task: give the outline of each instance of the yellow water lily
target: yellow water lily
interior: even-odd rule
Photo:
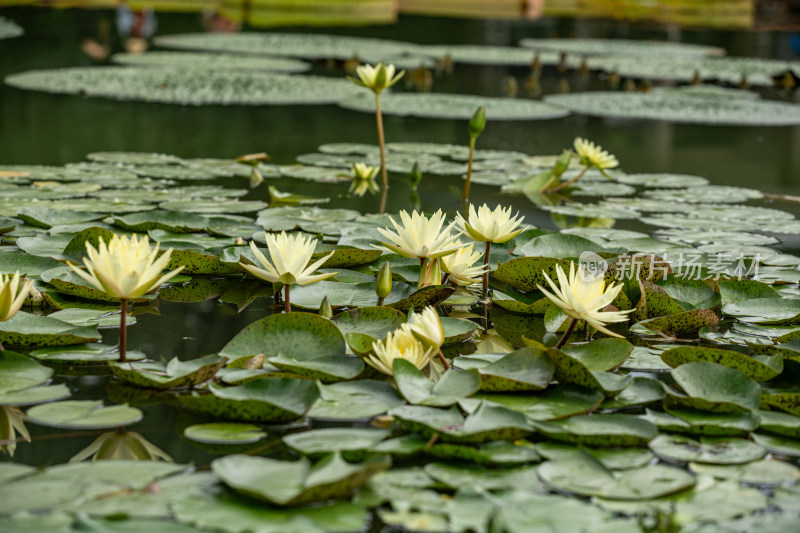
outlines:
[[[238,263],[254,276],[269,282],[284,284],[286,312],[290,312],[289,288],[291,284],[308,285],[332,277],[338,273],[312,274],[319,268],[333,255],[333,251],[313,263],[309,264],[316,248],[317,240],[312,237],[306,237],[300,234],[289,235],[284,231],[277,235],[265,232],[265,236],[271,261],[267,259],[257,247],[255,243],[251,241],[250,246],[257,260],[263,268],[250,264]]]
[[[353,172],[353,180],[348,192],[357,196],[362,196],[367,192],[373,193],[378,192],[379,188],[375,178],[380,169],[378,166],[370,166],[360,162],[353,164],[352,168]]]
[[[476,212],[474,205],[470,205],[468,219],[464,219],[459,212],[456,218],[457,227],[464,235],[478,242],[484,242],[501,243],[506,242],[524,230],[520,226],[525,218],[517,214],[513,216],[511,207],[505,209],[499,205],[492,211],[487,204],[483,204]]]
[[[159,256],[159,243],[151,249],[147,235],[139,238],[135,235],[130,237],[114,235],[107,245],[101,236],[97,248],[87,241],[86,246],[87,256],[82,259],[86,267],[85,271],[68,262],[68,264],[74,272],[93,286],[111,296],[124,300],[138,298],[169,280],[183,270],[183,266],[162,275],[162,272],[168,264],[172,251],[172,247]]]
[[[458,286],[464,287],[481,282],[481,278],[487,267],[482,264],[475,265],[482,257],[481,252],[474,250],[473,243],[460,248],[457,252],[446,256],[441,259],[442,263],[442,269],[449,275],[449,279]]]
[[[615,299],[622,289],[622,284],[611,285],[606,288],[603,275],[596,276],[581,267],[576,271],[575,264],[571,262],[568,277],[560,265],[556,265],[556,273],[558,280],[558,285],[545,273],[545,279],[552,290],[552,293],[537,284],[538,289],[566,314],[574,320],[570,329],[559,344],[558,348],[565,342],[578,320],[582,320],[597,330],[614,337],[623,337],[607,329],[605,324],[623,322],[628,320],[628,314],[633,310],[619,311],[601,311]]]
[[[620,164],[615,156],[604,150],[600,145],[596,145],[592,142],[579,137],[574,140],[574,148],[580,159],[581,164],[587,167],[594,167],[600,170],[615,168]]]
[[[13,317],[23,304],[30,291],[32,281],[27,279],[20,278],[18,270],[13,276],[9,275],[0,275],[0,321],[5,321]]]
[[[445,217],[441,210],[436,211],[430,218],[414,210],[410,216],[404,209],[400,214],[402,226],[397,223],[392,217],[388,217],[395,228],[396,233],[387,228],[376,228],[380,233],[391,242],[380,242],[384,247],[404,257],[410,258],[415,257],[422,259],[442,257],[456,252],[460,247],[456,243],[458,237],[451,233],[454,222],[443,229]],[[377,248],[381,246],[372,245]]]
[[[434,348],[438,350],[444,342],[444,332],[439,315],[433,306],[428,306],[418,313],[410,312],[408,325],[414,337],[425,345]]]
[[[433,347],[423,345],[412,333],[410,325],[404,323],[403,327],[389,333],[385,339],[373,343],[372,348],[374,353],[365,357],[365,362],[379,371],[389,376],[393,375],[392,365],[395,359],[404,359],[410,362],[417,368],[422,370],[430,363],[436,351]]]
[[[359,85],[367,88],[378,94],[385,89],[390,87],[397,83],[405,73],[404,69],[395,75],[396,69],[394,65],[381,62],[374,66],[367,64],[356,67],[356,74],[359,78],[349,77],[347,78]]]

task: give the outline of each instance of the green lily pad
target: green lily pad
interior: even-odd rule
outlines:
[[[603,415],[580,415],[560,420],[550,421],[531,421],[532,425],[540,432],[557,441],[590,446],[613,446],[634,447],[646,444],[657,436],[657,429],[655,425],[634,415],[612,414]]]
[[[299,308],[317,310],[326,295],[333,307],[364,307],[375,306],[377,299],[375,292],[375,285],[373,281],[361,283],[344,283],[325,280],[310,285],[296,286],[291,289],[291,304]],[[407,284],[394,283],[391,294],[385,300],[386,304],[394,303],[398,304],[405,303],[410,296],[414,294],[413,289]],[[450,288],[448,296],[453,292]]]
[[[792,438],[800,438],[800,417],[791,414],[773,411],[758,410],[758,414],[760,421],[759,430],[781,436]]]
[[[364,452],[373,448],[389,434],[388,430],[369,428],[349,428],[325,428],[295,433],[283,437],[283,442],[291,448],[307,456],[314,457],[334,452],[342,454],[345,459],[352,460],[356,457],[363,458],[363,453],[357,454],[353,452]]]
[[[641,448],[595,448],[545,441],[537,444],[536,449],[543,457],[555,461],[569,460],[579,454],[588,453],[604,465],[608,470],[623,470],[644,467],[653,462],[654,456],[649,450]]]
[[[317,356],[308,354],[289,356],[279,354],[268,359],[269,363],[281,370],[304,377],[318,380],[324,383],[333,383],[338,381],[354,379],[364,371],[365,365],[361,359],[342,354],[330,356]]]
[[[122,53],[116,54],[111,58],[114,63],[129,66],[191,69],[230,70],[248,70],[293,73],[305,72],[310,69],[310,65],[302,61],[278,57],[245,56],[233,54],[220,54],[196,52],[183,52],[152,51],[145,53]]]
[[[756,299],[769,298],[776,298],[780,296],[778,292],[768,284],[753,280],[741,279],[743,280],[719,280],[718,284],[720,291],[723,306]]]
[[[34,315],[19,310],[11,319],[0,323],[0,341],[3,345],[26,346],[59,346],[97,341],[101,339],[96,327],[77,327],[58,319]]]
[[[357,333],[367,335],[375,339],[382,339],[390,332],[400,327],[406,320],[405,315],[399,311],[384,306],[379,307],[362,307],[348,310],[335,316],[331,320],[345,336],[351,333]]]
[[[443,303],[455,293],[455,288],[448,286],[430,286],[423,288],[403,299],[395,302],[385,304],[389,307],[405,312],[414,309],[417,313],[429,306],[435,306]]]
[[[80,263],[82,259],[86,254],[86,244],[87,242],[97,249],[101,238],[107,243],[113,238],[114,234],[113,232],[103,227],[95,225],[80,231],[71,238],[63,248],[63,257]]]
[[[213,384],[209,386],[210,393],[203,394],[196,392],[179,396],[180,403],[188,409],[205,414],[237,421],[282,424],[299,419],[307,412],[320,395],[315,383],[307,380],[275,377],[258,379],[235,387],[221,387]]]
[[[755,443],[771,453],[777,455],[791,457],[800,457],[800,441],[783,437],[779,437],[754,433],[750,435]]]
[[[475,396],[475,400],[484,400],[524,414],[529,420],[551,420],[563,418],[578,414],[583,414],[594,411],[602,402],[603,398],[602,392],[572,385],[561,384],[549,389],[542,396],[531,395],[480,393]]]
[[[66,210],[56,210],[47,208],[33,207],[24,207],[17,212],[16,216],[28,224],[38,227],[48,229],[54,226],[74,224],[99,220],[105,217],[105,214],[93,212],[86,212]]]
[[[760,382],[767,381],[779,375],[783,369],[783,359],[781,355],[763,356],[750,356],[737,351],[706,347],[694,346],[683,346],[667,350],[661,354],[662,360],[674,368],[686,363],[705,361],[720,364],[738,370],[755,381]]]
[[[568,383],[578,385],[600,391],[608,397],[614,397],[631,383],[632,377],[606,372],[599,372],[589,369],[582,360],[560,350],[549,348],[546,351],[555,364],[555,377],[561,383]]]
[[[18,271],[20,274],[32,279],[38,279],[40,274],[50,269],[62,266],[60,262],[54,259],[47,257],[41,257],[23,252],[9,251],[0,253],[0,274],[9,275],[13,275]]]
[[[449,443],[439,443],[427,448],[426,452],[430,455],[444,459],[459,459],[482,465],[509,466],[540,462],[541,458],[534,446],[527,442],[517,441],[513,443],[505,441],[494,441],[476,447]],[[423,448],[428,444],[425,439],[421,439]]]
[[[379,258],[382,254],[382,250],[372,249],[365,249],[348,246],[332,245],[327,245],[323,244],[317,246],[311,260],[317,260],[324,256],[329,255],[331,251],[333,252],[323,266],[327,269],[350,268],[370,263]]]
[[[733,480],[739,482],[755,485],[768,486],[791,484],[800,480],[800,469],[789,463],[776,460],[765,459],[741,465],[716,465],[697,463],[689,463],[690,470],[698,474],[707,474],[719,479]]]
[[[536,468],[531,466],[489,470],[485,468],[476,466],[464,466],[442,463],[431,463],[424,467],[425,473],[446,486],[453,489],[460,489],[466,486],[481,488],[487,490],[503,490],[512,487],[523,490],[539,491],[543,488],[536,475]]]
[[[40,425],[65,429],[105,429],[125,426],[137,423],[142,419],[143,415],[140,410],[126,405],[104,406],[102,401],[79,400],[54,402],[36,406],[28,410],[26,414],[28,420]]]
[[[699,441],[683,436],[662,434],[649,443],[650,449],[663,460],[685,462],[695,461],[693,462],[712,464],[741,464],[758,460],[766,456],[766,450],[756,444],[744,439],[712,437],[702,437]]]
[[[625,361],[633,350],[634,346],[624,339],[606,338],[608,339],[598,339],[589,343],[571,346],[562,351],[579,360],[589,369],[594,371],[603,372],[611,371],[620,367]]]
[[[109,365],[113,373],[122,380],[142,387],[164,389],[197,385],[211,379],[222,366],[227,362],[226,358],[214,354],[188,361],[180,361],[177,357],[172,359],[168,363],[158,362],[127,362],[123,363],[113,362]]]
[[[526,38],[519,42],[520,46],[534,50],[556,52],[579,56],[631,56],[641,61],[646,61],[648,57],[656,60],[662,57],[688,57],[719,56],[725,53],[724,49],[720,48],[687,43],[622,39],[550,38]]]
[[[119,347],[94,343],[90,344],[78,344],[71,346],[59,346],[32,350],[29,355],[37,359],[51,364],[74,365],[106,364],[119,359]],[[145,359],[145,353],[135,350],[127,350],[126,355],[127,360],[134,361]]]
[[[117,215],[113,217],[115,224],[123,229],[136,232],[147,232],[154,229],[159,229],[175,233],[184,233],[201,232],[205,230],[209,224],[208,218],[202,216],[178,211],[170,211],[153,210],[127,215]]]
[[[638,376],[633,378],[631,384],[613,398],[605,400],[601,406],[604,409],[621,409],[635,407],[639,407],[661,401],[666,395],[664,388],[659,380],[647,377]]]
[[[790,324],[800,322],[800,299],[778,298],[771,297],[767,298],[755,298],[727,304],[722,307],[723,313],[733,316],[746,322],[761,324]]]
[[[198,424],[186,427],[183,432],[183,436],[193,441],[209,444],[248,444],[257,442],[265,437],[267,434],[258,426],[250,424],[232,423],[209,423],[205,424]]]
[[[403,359],[395,359],[392,366],[394,378],[399,391],[408,402],[415,405],[422,405],[442,407],[453,405],[463,398],[471,396],[481,388],[481,378],[477,371],[452,369],[445,372],[435,384],[410,362]]]
[[[428,437],[438,434],[441,441],[460,443],[481,443],[490,440],[515,440],[532,431],[523,414],[500,407],[481,402],[475,411],[465,418],[454,405],[448,411],[431,407],[406,405],[392,409],[389,414],[395,417],[406,427],[413,431],[417,431]]]
[[[547,257],[520,257],[508,261],[500,265],[493,273],[493,277],[499,281],[525,291],[536,291],[538,286],[547,286],[544,275],[556,280],[556,265],[569,269],[569,261]]]
[[[454,360],[454,366],[465,370],[476,369],[480,374],[480,384],[481,390],[494,392],[509,391],[544,390],[553,378],[555,370],[553,363],[547,352],[531,347],[518,350],[509,354],[485,354],[469,356],[462,356]]]
[[[561,233],[549,233],[537,237],[521,245],[514,253],[518,255],[532,256],[535,258],[554,258],[558,259],[573,258],[577,258],[584,252],[603,252],[604,248],[595,242],[577,235],[573,235]],[[548,271],[548,275],[553,274],[555,270],[553,267],[553,272]],[[545,283],[538,283],[546,287]],[[562,262],[562,269],[565,265]],[[554,275],[552,279],[556,279]]]
[[[449,317],[440,317],[440,321],[442,325],[444,333],[444,340],[443,345],[462,342],[470,338],[472,334],[479,326],[475,322],[464,319]]]
[[[363,484],[374,474],[389,467],[391,462],[384,456],[379,456],[360,464],[349,464],[337,454],[330,454],[313,465],[306,457],[292,463],[263,457],[253,457],[241,455],[232,455],[215,460],[212,464],[213,471],[222,481],[235,490],[249,496],[275,505],[288,506],[346,496]]]
[[[569,460],[559,461],[549,461],[539,466],[537,470],[540,479],[552,488],[584,496],[602,497],[613,500],[647,500],[668,495],[693,487],[696,481],[692,475],[680,469],[662,465],[655,465],[620,471],[612,471],[607,469],[589,454],[585,453]]]
[[[745,436],[751,431],[758,427],[759,417],[753,412],[748,411],[737,413],[715,413],[691,409],[668,408],[666,413],[661,413],[647,409],[647,413],[644,417],[657,425],[661,429],[667,431],[700,436]]]
[[[6,350],[0,351],[0,394],[5,394],[10,392],[19,391],[40,385],[46,383],[53,374],[53,370],[40,364],[26,356],[22,354]]]
[[[326,420],[357,420],[381,415],[393,408],[405,404],[404,400],[393,386],[383,382],[371,380],[360,380],[351,382],[336,383],[328,385],[319,384],[319,398],[308,413],[308,418]]]
[[[16,406],[16,407],[33,405],[68,399],[71,395],[69,388],[64,384],[57,384],[59,385],[38,386],[17,390],[0,392],[0,406]]]
[[[737,413],[748,410],[753,411],[758,409],[761,392],[759,385],[754,381],[739,371],[711,362],[697,362],[684,364],[672,370],[671,374],[683,392],[677,390],[669,386],[665,386],[669,404],[684,407],[694,408],[716,413]]]
[[[384,95],[381,99],[381,109],[384,114],[389,115],[409,116],[429,118],[458,119],[469,120],[477,107],[485,107],[487,120],[539,120],[560,118],[569,114],[563,109],[532,100],[523,100],[454,94],[393,93]],[[345,108],[375,114],[375,100],[374,95],[362,93],[338,101],[338,105]],[[13,76],[8,78],[14,82]]]
[[[645,329],[668,336],[674,336],[683,337],[696,335],[703,328],[717,329],[719,326],[719,318],[711,309],[696,309],[675,314],[653,318],[639,322],[637,325]]]
[[[535,291],[531,293],[524,293],[510,286],[503,291],[494,290],[492,294],[492,303],[513,312],[535,315],[543,315],[553,303],[539,291]]]

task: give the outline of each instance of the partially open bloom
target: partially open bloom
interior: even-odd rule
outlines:
[[[559,283],[558,287],[545,272],[545,278],[553,292],[549,292],[542,287],[538,287],[551,301],[573,319],[586,321],[592,327],[610,336],[623,337],[603,327],[609,323],[624,322],[628,320],[628,314],[633,310],[621,311],[600,311],[615,299],[622,289],[622,284],[613,285],[605,288],[603,275],[595,276],[586,271],[578,273],[575,269],[575,264],[571,263],[568,278],[559,264],[555,266]]]
[[[520,227],[525,217],[511,215],[511,208],[503,209],[499,204],[494,210],[490,210],[487,204],[483,204],[476,212],[474,205],[470,205],[468,220],[464,219],[459,213],[455,221],[459,230],[465,235],[479,242],[503,243],[509,240],[524,230]]]
[[[353,180],[349,189],[349,193],[359,196],[363,196],[368,191],[373,193],[378,192],[379,188],[375,178],[380,169],[378,166],[370,166],[363,163],[353,163]]]
[[[574,140],[574,148],[580,158],[581,164],[588,167],[594,167],[600,170],[615,168],[619,165],[618,161],[615,156],[604,150],[599,146],[588,140],[579,137]]]
[[[455,252],[460,248],[456,243],[457,237],[451,234],[454,222],[442,229],[445,217],[440,209],[429,218],[414,210],[410,216],[406,211],[401,211],[400,215],[403,226],[399,225],[390,217],[392,223],[397,231],[397,234],[386,228],[377,228],[379,232],[392,243],[380,242],[388,249],[404,257],[431,258],[438,258]]]
[[[437,350],[432,347],[425,347],[411,332],[411,328],[407,323],[402,327],[389,333],[385,339],[372,343],[373,353],[365,357],[365,362],[386,375],[393,375],[392,365],[394,360],[399,358],[407,360],[420,370],[424,369],[430,362]]]
[[[162,275],[163,271],[169,262],[172,248],[158,256],[158,243],[151,249],[147,235],[141,238],[114,235],[107,245],[101,237],[97,249],[86,241],[87,257],[82,258],[87,270],[85,271],[69,263],[73,271],[99,290],[117,298],[125,300],[138,298],[161,285],[179,273],[183,266]]]
[[[438,350],[444,342],[444,331],[438,314],[433,306],[428,306],[419,313],[410,312],[409,317],[409,328],[414,337],[428,347]]]
[[[449,274],[450,279],[458,286],[466,286],[482,282],[481,278],[486,268],[484,264],[475,264],[484,257],[481,252],[473,250],[473,243],[461,248],[456,252],[442,258],[443,270]]]
[[[347,77],[356,84],[368,88],[378,95],[383,90],[396,84],[404,75],[406,71],[401,71],[395,75],[396,70],[394,65],[382,62],[374,66],[366,64],[356,67],[356,73],[359,78]]]
[[[264,268],[242,263],[238,264],[255,276],[269,282],[278,282],[288,285],[296,283],[300,285],[306,285],[320,281],[336,275],[338,273],[331,273],[311,275],[330,258],[333,252],[308,265],[316,248],[316,240],[312,237],[307,238],[300,234],[289,236],[284,231],[277,235],[265,233],[271,263],[256,246],[251,240],[250,246],[257,260]]]
[[[23,304],[30,290],[32,284],[31,280],[21,279],[18,270],[13,276],[9,275],[0,275],[0,321],[5,321],[13,317]]]

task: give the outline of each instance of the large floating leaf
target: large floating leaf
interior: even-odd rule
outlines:
[[[647,500],[671,494],[692,487],[696,481],[693,476],[681,469],[660,465],[654,465],[641,468],[619,471],[611,471],[587,453],[568,460],[547,462],[538,467],[538,475],[547,484],[556,489],[584,496],[596,496],[616,500]]]
[[[133,100],[190,105],[220,104],[224,105],[307,104],[332,103],[359,92],[358,87],[343,79],[244,71],[153,69],[145,69],[126,67],[97,67],[85,68],[71,68],[23,72],[7,77],[5,81],[10,85],[22,89],[110,98],[120,100]],[[558,110],[555,116],[563,116],[564,112]]]
[[[749,411],[737,413],[716,413],[701,411],[693,409],[668,409],[667,413],[646,409],[646,414],[642,417],[656,424],[660,430],[672,432],[704,436],[742,436],[758,427],[759,419],[755,413]]]
[[[546,459],[557,461],[568,460],[583,453],[588,453],[610,470],[623,470],[642,467],[652,463],[654,456],[651,451],[641,448],[592,448],[579,445],[572,445],[545,441],[537,444],[536,448]]]
[[[710,56],[724,55],[725,50],[721,48],[685,43],[660,41],[619,39],[556,38],[526,38],[519,42],[520,46],[535,50],[573,54],[580,56],[632,56],[641,61],[648,61],[643,56],[652,57],[651,61],[657,61],[664,57],[681,57]]]
[[[455,367],[463,369],[476,369],[480,374],[480,388],[485,391],[511,391],[542,390],[548,386],[554,375],[554,365],[547,352],[530,347],[518,350],[509,354],[486,354],[458,357],[454,362]]]
[[[492,402],[522,413],[532,420],[553,420],[594,411],[603,401],[604,397],[601,392],[578,386],[561,384],[549,389],[542,396],[509,394],[477,394],[476,398]]]
[[[386,413],[392,408],[404,404],[404,400],[393,386],[383,382],[371,380],[360,380],[351,382],[336,383],[328,385],[319,385],[319,398],[308,413],[309,417],[314,419],[335,420],[354,420],[368,418]]]
[[[7,345],[32,346],[58,346],[98,341],[100,337],[96,327],[78,327],[58,319],[35,315],[19,311],[10,319],[0,323],[0,343]]]
[[[17,272],[31,279],[35,279],[39,277],[41,273],[54,268],[62,266],[62,264],[56,260],[48,257],[41,257],[22,252],[11,251],[0,253],[0,274],[14,274]]]
[[[778,376],[783,369],[783,359],[781,355],[765,356],[750,356],[737,351],[706,347],[694,346],[683,346],[667,350],[661,354],[662,359],[673,368],[685,363],[705,361],[716,363],[738,370],[757,382],[763,382]]]
[[[212,464],[212,469],[216,475],[235,490],[252,497],[278,505],[295,505],[312,501],[320,501],[347,495],[364,483],[374,474],[389,467],[390,463],[386,457],[377,457],[361,464],[349,464],[337,454],[331,454],[313,465],[305,458],[292,462],[283,461],[262,457],[253,457],[241,455],[233,455],[215,460]]]
[[[40,364],[26,356],[15,352],[5,350],[0,352],[0,393],[4,393],[17,391],[43,384],[52,376],[53,370]]]
[[[72,346],[60,346],[33,350],[29,355],[39,360],[54,364],[59,364],[78,365],[105,364],[111,361],[117,361],[119,357],[118,347],[94,343],[89,344],[80,344]],[[141,360],[145,358],[145,354],[137,350],[130,350],[126,352],[126,358],[130,361]]]
[[[722,309],[723,313],[734,316],[743,321],[762,324],[790,324],[800,321],[800,299],[765,297],[763,298],[753,298],[724,305]]]
[[[268,57],[246,56],[231,54],[223,54],[179,52],[153,51],[143,54],[121,53],[113,55],[112,60],[116,63],[129,66],[152,67],[162,67],[188,69],[269,71],[291,73],[297,73],[309,70],[310,65],[301,61],[277,57]]]
[[[375,282],[351,283],[343,283],[324,280],[315,284],[303,286],[296,286],[291,289],[291,303],[300,308],[318,310],[325,295],[329,298],[331,305],[335,307],[359,307],[376,306]],[[395,283],[390,294],[386,299],[386,305],[404,302],[414,294],[414,289],[407,284]],[[448,297],[453,292],[449,289]],[[446,295],[442,300],[446,299]]]
[[[208,219],[202,216],[184,212],[174,211],[151,210],[149,211],[114,217],[115,224],[129,231],[142,232],[146,232],[155,229],[159,229],[176,233],[183,233],[200,232],[205,230],[209,223]]]
[[[444,407],[455,404],[459,400],[472,395],[481,388],[481,378],[477,371],[452,369],[445,372],[435,384],[410,362],[403,359],[395,359],[393,363],[393,375],[399,391],[408,402],[412,404]]]
[[[184,437],[193,441],[209,444],[247,444],[257,442],[267,435],[260,427],[252,424],[230,423],[210,423],[208,424],[198,424],[187,427],[183,433]]]
[[[729,125],[748,125],[771,126],[794,125],[800,123],[800,110],[789,104],[737,98],[711,98],[688,95],[679,91],[664,89],[647,93],[609,92],[593,92],[557,95],[552,95],[545,98],[546,103],[565,108],[575,113],[606,117],[650,119],[677,122]]]
[[[717,329],[719,325],[719,318],[713,310],[707,309],[697,309],[650,319],[639,322],[636,326],[667,336],[674,336],[683,337],[696,335],[703,328]]]
[[[111,363],[110,367],[116,376],[125,381],[143,387],[165,389],[196,385],[204,382],[211,378],[228,360],[215,354],[188,361],[180,361],[177,357],[172,359],[168,363],[150,362],[138,363],[134,362],[118,363]]]
[[[282,438],[285,444],[307,456],[315,456],[335,452],[342,453],[345,458],[349,459],[348,452],[363,452],[373,448],[390,433],[386,430],[370,428],[322,428],[288,435]]]
[[[574,416],[566,419],[546,422],[542,421],[532,422],[535,428],[540,432],[558,441],[591,446],[639,446],[645,444],[655,438],[657,434],[657,429],[652,423],[632,415],[612,414],[605,415],[588,415]]]
[[[484,106],[488,120],[536,120],[560,118],[569,114],[563,109],[532,100],[523,100],[452,94],[393,93],[384,95],[381,99],[381,109],[384,114],[393,115],[451,119],[470,119],[476,108]],[[363,93],[342,100],[337,103],[344,108],[375,114],[375,100],[374,95]]]
[[[765,459],[760,461],[756,461],[741,465],[715,465],[696,463],[690,463],[689,468],[697,474],[708,474],[720,479],[728,479],[750,484],[768,486],[796,483],[800,478],[800,469],[789,463],[775,460]]]
[[[766,455],[766,450],[755,444],[745,439],[710,437],[701,438],[699,442],[687,437],[676,435],[668,435],[662,434],[649,443],[650,449],[661,458],[670,461],[679,461],[715,464],[739,464],[746,463],[760,459]]]
[[[120,405],[104,407],[102,401],[76,400],[56,402],[36,406],[28,410],[26,414],[28,419],[34,423],[46,426],[70,429],[104,429],[130,425],[140,421],[143,416],[141,410],[125,405]]]
[[[683,391],[678,391],[671,387],[666,387],[669,403],[684,407],[694,408],[716,413],[737,413],[747,410],[756,410],[759,405],[761,390],[758,384],[739,371],[711,362],[697,362],[684,364],[672,370],[671,375]]]
[[[499,469],[489,470],[484,468],[472,466],[460,466],[442,463],[431,463],[424,467],[425,472],[433,478],[452,489],[459,489],[467,486],[472,487],[477,487],[488,490],[504,490],[510,487],[535,491],[540,491],[542,487],[541,482],[536,478],[536,467],[525,466],[507,469]]]
[[[524,291],[536,291],[538,286],[548,287],[544,277],[547,276],[556,279],[556,266],[559,265],[568,272],[569,261],[546,257],[523,257],[510,260],[500,265],[493,273],[494,278]]]
[[[549,348],[546,351],[555,364],[555,377],[561,383],[569,383],[601,391],[606,396],[613,397],[629,385],[632,377],[606,372],[600,372],[592,370],[580,359],[561,350]]]
[[[383,339],[388,333],[397,329],[406,321],[405,315],[398,310],[382,306],[380,307],[364,307],[348,310],[333,317],[332,321],[343,334],[356,333],[368,335],[376,339]]]
[[[209,386],[211,394],[193,393],[179,396],[179,401],[189,409],[213,416],[248,422],[260,422],[276,424],[286,423],[296,420],[304,415],[320,395],[315,383],[307,380],[280,378],[262,378],[234,387]]]

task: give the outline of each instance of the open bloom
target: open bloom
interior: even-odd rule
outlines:
[[[433,306],[428,306],[419,313],[413,313],[409,315],[410,321],[408,324],[410,330],[414,337],[425,345],[434,349],[438,350],[444,342],[444,331],[438,314]]]
[[[372,348],[374,353],[367,356],[364,361],[385,375],[393,375],[392,365],[394,360],[399,358],[407,360],[420,370],[424,369],[430,362],[437,350],[432,347],[427,347],[414,336],[409,325],[404,323],[403,327],[389,333],[385,339],[373,343]]]
[[[466,286],[482,282],[481,278],[486,268],[484,264],[475,264],[484,257],[480,251],[473,250],[473,243],[461,248],[457,252],[441,258],[443,270],[449,274],[451,280],[458,286]]]
[[[574,140],[574,148],[580,158],[581,164],[588,167],[592,166],[600,170],[615,168],[619,165],[618,161],[615,156],[604,150],[599,146],[588,140],[579,137]]]
[[[476,211],[474,205],[470,205],[469,214],[467,221],[458,213],[456,220],[457,227],[463,234],[479,242],[503,243],[509,240],[521,232],[525,228],[519,228],[525,218],[517,215],[512,217],[511,208],[503,209],[499,204],[494,210],[490,210],[488,205],[484,204]]]
[[[602,275],[595,277],[587,271],[576,273],[575,264],[571,263],[568,278],[559,264],[555,266],[559,283],[558,287],[545,273],[545,278],[554,293],[549,292],[539,285],[538,287],[549,299],[573,319],[584,320],[592,327],[608,335],[616,337],[623,337],[603,327],[609,323],[623,322],[628,320],[628,314],[633,310],[621,311],[600,311],[614,300],[622,289],[621,283],[604,288],[604,279]]]
[[[25,279],[21,279],[18,270],[13,276],[9,275],[0,275],[0,321],[5,321],[13,317],[23,304],[30,291],[32,281]]]
[[[460,248],[456,243],[457,237],[450,233],[455,221],[442,230],[445,217],[440,209],[429,218],[414,210],[410,216],[406,211],[401,211],[400,215],[403,226],[398,225],[390,216],[391,222],[397,230],[397,234],[386,228],[377,228],[378,232],[392,242],[380,242],[388,249],[404,257],[431,258],[438,258],[455,252]]]
[[[184,267],[180,267],[162,275],[163,271],[169,262],[172,248],[158,256],[158,243],[151,249],[147,235],[141,238],[114,235],[107,245],[101,236],[97,249],[86,241],[87,256],[82,259],[87,270],[82,270],[71,264],[70,268],[97,289],[122,300],[137,298],[156,288],[178,274]]]
[[[316,240],[312,237],[307,238],[300,234],[289,236],[284,231],[277,235],[265,233],[265,237],[271,261],[270,262],[251,240],[250,246],[256,258],[263,268],[243,263],[238,264],[255,276],[269,282],[278,282],[288,285],[294,284],[307,285],[333,276],[338,273],[331,273],[311,275],[330,258],[333,252],[323,257],[312,264],[308,265],[316,248]]]
[[[356,68],[357,79],[352,77],[347,78],[357,84],[368,88],[378,95],[384,89],[392,86],[400,80],[406,72],[401,71],[395,75],[396,70],[394,65],[381,62],[377,65],[361,65]]]
[[[362,196],[368,191],[373,193],[378,192],[379,188],[375,178],[380,169],[378,166],[370,166],[360,162],[353,164],[353,180],[348,192],[357,196]]]

